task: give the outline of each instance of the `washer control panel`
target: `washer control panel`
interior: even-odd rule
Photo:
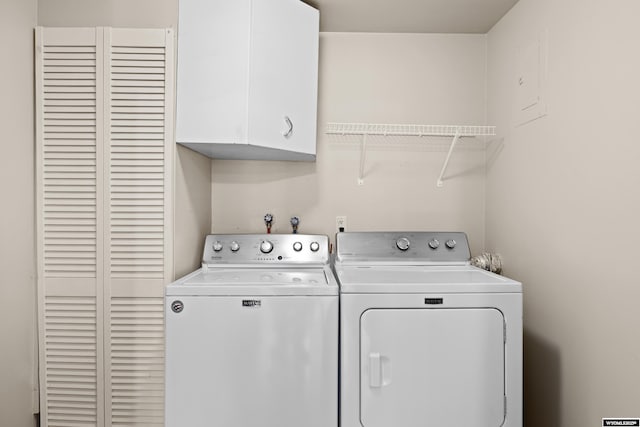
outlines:
[[[326,235],[286,234],[215,234],[206,236],[202,260],[203,266],[226,264],[285,264],[289,263],[300,264],[329,264],[329,241]]]
[[[336,261],[341,262],[387,262],[392,263],[396,262],[403,263],[410,262],[418,264],[423,263],[435,264],[464,263],[470,261],[470,250],[466,234],[461,232],[345,232],[336,234]]]

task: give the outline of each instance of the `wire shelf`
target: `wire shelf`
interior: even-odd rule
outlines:
[[[486,136],[492,136],[496,135],[496,126],[490,126],[445,125],[423,125],[401,124],[378,124],[356,123],[327,123],[326,130],[326,134],[351,135],[414,136],[448,136],[452,137],[456,135],[463,137]]]
[[[328,134],[339,135],[363,135],[361,150],[358,185],[363,185],[364,181],[364,172],[366,149],[367,136],[371,135],[382,136],[430,136],[453,137],[449,150],[436,183],[437,187],[442,187],[445,173],[455,146],[461,137],[492,136],[496,135],[496,126],[490,126],[444,125],[422,125],[400,124],[379,124],[357,123],[337,123],[331,122],[327,124],[325,132]]]

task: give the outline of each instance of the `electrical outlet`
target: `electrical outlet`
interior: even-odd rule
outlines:
[[[336,216],[336,230],[337,232],[344,231],[346,230],[347,224],[347,217],[345,216]]]

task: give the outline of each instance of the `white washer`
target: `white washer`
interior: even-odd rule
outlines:
[[[329,265],[328,237],[315,235],[270,235],[211,235],[206,238],[202,268],[167,286],[165,295],[166,333],[166,427],[202,427],[206,426],[243,427],[319,427],[338,426],[338,286]]]
[[[411,426],[522,427],[522,291],[520,283],[471,266],[468,242],[465,233],[386,233],[339,233],[336,238],[337,250],[335,269],[340,286],[341,376],[341,427],[406,427]]]

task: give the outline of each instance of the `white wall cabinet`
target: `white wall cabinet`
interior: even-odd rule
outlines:
[[[41,426],[163,426],[164,382],[164,345],[163,288],[173,278],[172,241],[173,98],[174,38],[172,30],[157,29],[67,28],[37,28],[36,33],[36,133],[38,286],[40,396]]]
[[[290,160],[314,161],[316,150],[319,14],[317,10],[298,0],[273,0],[268,2],[261,0],[180,0],[179,7],[176,141],[209,157],[229,159]]]

